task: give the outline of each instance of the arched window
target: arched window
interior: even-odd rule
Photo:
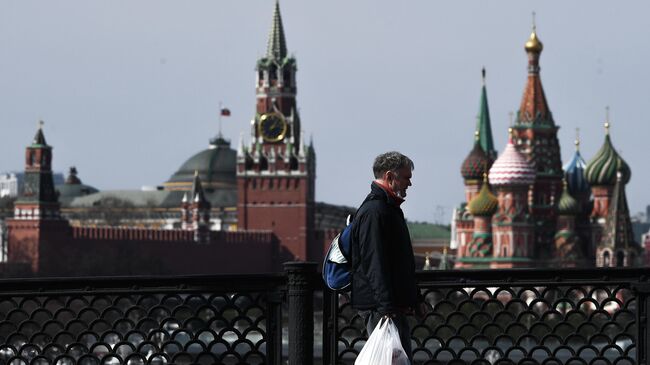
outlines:
[[[603,254],[603,267],[609,267],[610,265],[610,256],[609,251],[605,251]]]

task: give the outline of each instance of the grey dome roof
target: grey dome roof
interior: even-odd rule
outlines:
[[[211,141],[210,147],[194,155],[182,164],[178,171],[172,175],[168,181],[164,184],[167,189],[175,189],[173,188],[187,189],[186,185],[190,187],[194,179],[195,171],[197,171],[205,189],[224,188],[232,188],[236,187],[236,151],[230,148],[230,142],[221,137],[219,137]]]

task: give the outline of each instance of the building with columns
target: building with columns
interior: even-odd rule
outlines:
[[[610,136],[609,115],[605,123],[605,140],[603,146],[587,164],[582,157],[577,139],[575,152],[570,161],[562,167],[557,132],[559,128],[554,119],[547,102],[540,75],[540,61],[543,45],[534,27],[524,47],[528,60],[527,79],[519,109],[508,133],[508,143],[498,159],[492,147],[492,134],[487,103],[484,69],[480,109],[473,148],[460,166],[465,185],[465,201],[454,211],[452,234],[457,244],[456,268],[558,267],[587,267],[634,266],[644,264],[642,248],[634,239],[624,186],[630,181],[630,168],[614,148]]]

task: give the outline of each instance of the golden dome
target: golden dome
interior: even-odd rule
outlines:
[[[536,31],[533,27],[533,30],[528,41],[526,42],[525,47],[526,51],[529,52],[534,52],[539,53],[543,50],[543,46],[542,42],[538,39],[536,32]]]

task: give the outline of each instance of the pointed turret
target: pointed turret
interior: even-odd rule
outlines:
[[[195,171],[195,173],[190,196],[191,196],[191,201],[197,203],[208,203],[204,192],[198,172],[199,171]]]
[[[200,243],[208,243],[210,239],[209,230],[210,232],[210,212],[211,206],[210,202],[206,199],[205,195],[198,172],[196,170],[190,196],[191,202],[191,221],[192,223],[191,227],[194,232],[194,241]],[[183,207],[186,203],[182,203]]]
[[[287,57],[287,50],[285,36],[281,17],[279,5],[279,1],[276,0],[275,5],[271,30],[269,36],[267,50],[267,58],[276,60],[280,61]]]
[[[486,72],[484,67],[482,70],[482,88],[480,100],[480,104],[478,117],[476,131],[479,131],[479,143],[486,155],[490,158],[492,163],[497,157],[497,152],[494,148],[491,126],[486,87]]]
[[[46,142],[42,128],[44,123],[43,121],[39,121],[39,127],[36,133],[31,146],[35,147],[39,146],[44,147],[49,147]]]
[[[625,190],[625,185],[623,173],[618,170],[617,178],[608,212],[606,225],[597,251],[597,266],[604,267],[611,267],[635,266],[635,262],[641,249],[635,241],[629,211]]]

